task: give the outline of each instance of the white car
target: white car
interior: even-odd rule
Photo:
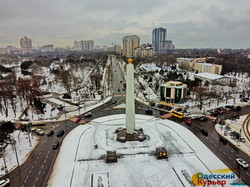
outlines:
[[[10,183],[10,180],[7,178],[0,181],[0,187],[3,187]]]
[[[93,114],[90,112],[88,112],[83,116],[87,117],[91,117]]]
[[[37,135],[42,136],[45,134],[43,130],[41,129],[36,129],[36,131]]]
[[[244,168],[248,168],[249,166],[249,164],[241,158],[236,158],[236,162]]]

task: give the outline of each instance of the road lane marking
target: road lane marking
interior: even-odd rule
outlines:
[[[47,160],[44,160],[44,164],[46,161]]]
[[[223,152],[224,155],[227,153]]]
[[[44,165],[44,163],[42,166],[43,169]]]
[[[233,154],[233,150],[229,150],[232,152]]]
[[[231,157],[227,157],[231,160],[232,160]]]
[[[247,175],[250,176],[250,174],[246,172]]]
[[[40,176],[41,172],[41,170],[39,173]]]
[[[29,173],[30,174],[32,170],[30,170]]]
[[[38,181],[38,177],[37,176],[36,181]]]
[[[24,182],[25,184],[27,180],[25,178]]]
[[[39,155],[41,155],[41,152],[39,152]]]

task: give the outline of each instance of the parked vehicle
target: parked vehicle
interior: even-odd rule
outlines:
[[[7,186],[10,182],[9,178],[4,178],[6,179],[0,180],[0,187],[2,187]]]
[[[153,113],[153,111],[149,109],[150,110],[146,110],[145,113],[148,115],[152,115]]]
[[[242,102],[248,102],[249,99],[248,98],[244,98],[239,100]]]
[[[198,119],[201,121],[207,121],[208,118],[204,116],[203,116]]]
[[[181,112],[176,111],[172,111],[172,115],[175,117],[180,118],[184,118],[184,114]]]
[[[43,130],[41,129],[36,129],[36,131],[35,131],[37,135],[42,136],[45,134]]]
[[[235,111],[240,111],[241,109],[241,107],[240,106],[236,106],[232,109]]]
[[[241,158],[236,158],[236,162],[241,166],[244,168],[248,168],[249,166],[249,165],[246,161]]]
[[[85,114],[83,115],[88,118],[88,117],[92,117],[93,113],[92,115],[92,112],[88,112]]]
[[[52,130],[48,132],[47,135],[48,137],[53,135],[54,133],[54,131]]]
[[[52,146],[52,149],[57,149],[59,146],[59,141],[55,141]]]
[[[58,131],[56,136],[59,137],[63,136],[64,134],[64,130],[59,130],[61,131]]]

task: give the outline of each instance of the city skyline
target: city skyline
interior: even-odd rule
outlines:
[[[105,1],[93,0],[80,1],[58,0],[52,2],[47,0],[34,2],[30,0],[25,0],[21,2],[17,0],[10,1],[5,1],[1,3],[0,12],[1,27],[0,34],[0,47],[5,47],[9,45],[20,47],[19,41],[24,35],[31,39],[34,46],[40,47],[49,43],[57,47],[73,46],[75,40],[94,40],[97,45],[109,45],[113,44],[122,45],[122,38],[127,35],[137,35],[141,38],[141,43],[152,43],[152,32],[154,28],[162,27],[168,29],[168,36],[167,40],[172,39],[177,49],[178,48],[249,48],[249,34],[250,26],[249,22],[250,10],[250,2],[246,0],[235,1],[227,0],[214,1],[207,3],[202,2],[198,0],[184,1],[175,1],[171,0],[167,1],[157,0],[153,2],[148,0],[128,1],[121,1],[109,0]]]

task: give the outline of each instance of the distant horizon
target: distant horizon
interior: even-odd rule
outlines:
[[[32,38],[26,35],[24,35],[20,37],[19,41],[22,37],[26,36],[32,40],[32,46],[33,48],[37,48],[42,47],[46,45],[54,45],[55,48],[60,48],[73,47],[74,45],[74,41],[78,41],[83,40],[83,41],[88,40],[94,40],[95,44],[93,45],[96,46],[104,47],[102,46],[111,47],[115,45],[119,45],[122,46],[122,38],[120,43],[119,44],[111,42],[107,44],[103,44],[95,43],[97,42],[93,39],[86,39],[72,40],[71,44],[67,44],[63,45],[64,44],[56,45],[54,44],[60,42],[46,42],[48,43],[41,42],[43,43],[38,42],[34,42]],[[196,47],[198,46],[181,47],[177,46],[173,41],[174,46],[175,44],[175,49],[212,49],[249,49],[250,47],[243,47],[239,48],[233,47],[224,47],[206,46],[201,47],[203,46]],[[7,46],[11,46],[15,47],[19,49],[21,49],[20,44],[19,42],[16,43],[5,43],[7,44],[0,43],[0,48],[6,48]],[[151,42],[140,42],[140,45],[150,43],[148,44],[152,44],[152,40]]]

